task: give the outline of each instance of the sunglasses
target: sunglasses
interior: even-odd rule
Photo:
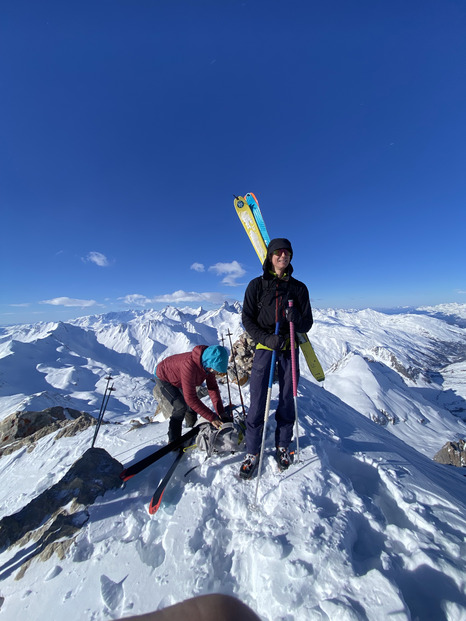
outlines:
[[[284,253],[286,257],[290,256],[291,254],[291,253],[288,249],[284,248],[279,248],[281,249],[274,250],[272,254],[275,256],[281,256],[282,253]]]

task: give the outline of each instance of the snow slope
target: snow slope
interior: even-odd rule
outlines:
[[[388,315],[371,311],[319,311],[310,338],[328,374],[324,385],[317,384],[303,368],[298,397],[301,461],[280,475],[272,458],[274,419],[269,420],[263,473],[258,492],[258,508],[252,508],[257,481],[243,482],[237,476],[242,454],[207,459],[196,450],[186,455],[158,513],[152,517],[146,512],[150,497],[173,457],[168,456],[129,481],[123,489],[108,492],[90,508],[88,520],[65,557],[24,563],[34,552],[34,545],[8,550],[0,554],[0,613],[7,621],[28,616],[37,619],[112,619],[148,612],[199,594],[219,592],[237,596],[267,620],[462,620],[466,609],[466,479],[460,470],[435,464],[431,456],[448,440],[466,436],[464,383],[458,382],[464,360],[466,330],[456,324],[423,314]],[[109,402],[108,421],[120,423],[102,426],[97,444],[126,466],[166,441],[167,422],[132,427],[129,420],[153,413],[150,373],[159,358],[202,342],[214,342],[227,325],[236,337],[241,331],[239,308],[224,307],[213,313],[176,309],[81,319],[71,323],[13,327],[2,330],[0,369],[0,404],[3,417],[19,405],[63,401],[70,406],[98,413],[107,371],[114,375],[116,392]],[[10,515],[61,478],[91,444],[92,428],[73,438],[43,437],[32,452],[23,450],[1,458],[0,516]],[[276,408],[277,389],[274,385],[272,411]],[[247,385],[243,389],[246,404],[249,398]]]

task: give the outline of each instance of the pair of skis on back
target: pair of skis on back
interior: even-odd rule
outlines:
[[[238,216],[243,225],[262,265],[267,255],[267,249],[270,239],[257,199],[253,193],[248,193],[244,196],[235,196],[234,205]],[[323,381],[325,377],[322,367],[306,334],[298,333],[297,337],[301,351],[303,354],[310,371],[317,381]]]

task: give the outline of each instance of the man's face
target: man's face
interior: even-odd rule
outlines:
[[[278,249],[273,252],[271,258],[271,262],[275,272],[281,272],[285,271],[288,266],[290,262],[291,256],[289,250],[285,249]]]

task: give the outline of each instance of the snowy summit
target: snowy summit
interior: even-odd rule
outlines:
[[[7,621],[26,618],[44,620],[118,619],[154,611],[201,594],[221,593],[236,597],[267,621],[382,621],[463,621],[466,617],[466,469],[436,463],[432,458],[446,443],[466,438],[466,305],[445,305],[389,314],[373,311],[318,310],[309,337],[327,376],[321,385],[312,378],[302,358],[298,402],[301,460],[280,474],[273,458],[273,424],[268,432],[257,506],[251,507],[257,481],[241,481],[237,475],[243,452],[207,458],[198,449],[186,452],[157,512],[153,517],[147,511],[153,492],[174,459],[169,454],[126,482],[77,507],[71,502],[11,546],[7,541],[0,551],[0,616]],[[156,363],[168,355],[187,351],[200,344],[217,344],[230,331],[235,342],[243,331],[240,306],[226,304],[214,311],[173,308],[92,316],[66,322],[14,326],[0,329],[0,424],[17,411],[40,411],[59,406],[71,421],[76,411],[98,416],[110,374],[114,388],[95,444],[110,455],[114,467],[127,466],[166,444],[167,422],[154,417],[153,373]],[[66,436],[64,419],[55,430],[13,450],[11,438],[2,437],[0,504],[3,529],[19,511],[60,482],[91,445],[96,426],[85,426]],[[48,527],[61,521],[69,527],[54,538]],[[241,404],[237,386],[230,385],[234,404]],[[245,406],[249,404],[248,384],[241,387]],[[277,386],[272,393],[271,416],[277,404]],[[220,385],[224,403],[228,402],[227,385]]]

